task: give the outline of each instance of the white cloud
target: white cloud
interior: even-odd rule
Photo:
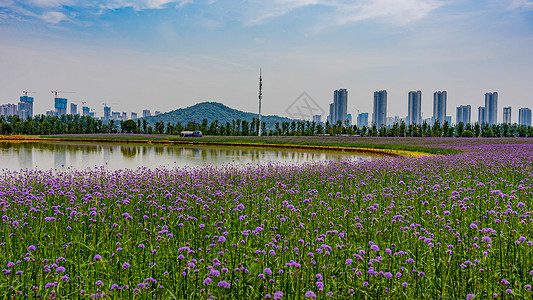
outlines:
[[[130,7],[137,11],[148,9],[160,9],[165,8],[167,4],[173,3],[177,3],[176,7],[180,7],[188,3],[192,2],[192,0],[113,0],[111,1],[107,1],[106,4],[102,4],[100,7],[104,9],[116,9]]]
[[[527,0],[510,0],[512,9],[522,8],[526,8],[533,9],[533,1]]]
[[[382,18],[390,18],[398,24],[407,24],[427,16],[433,11],[441,6],[440,1],[430,0],[374,0],[370,1],[361,1],[357,4],[343,6],[339,11],[342,15],[336,22],[341,25],[364,20]]]
[[[64,20],[68,19],[66,15],[60,12],[54,11],[49,11],[51,12],[47,12],[40,16],[41,19],[45,22],[53,24],[56,24]]]
[[[9,7],[13,5],[13,1],[11,0],[0,0],[0,7]]]
[[[28,1],[30,4],[41,7],[58,7],[64,5],[71,5],[75,4],[75,1],[71,0],[32,0]]]
[[[261,12],[260,14],[256,14],[245,22],[248,25],[255,25],[263,23],[270,19],[285,15],[297,9],[314,6],[323,6],[324,8],[322,15],[328,21],[330,25],[341,25],[366,20],[381,18],[388,18],[399,24],[407,24],[411,22],[427,16],[433,11],[442,5],[441,0],[277,0],[272,2],[265,1],[253,8],[252,12]]]

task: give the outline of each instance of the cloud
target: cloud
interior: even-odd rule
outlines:
[[[328,21],[330,25],[342,25],[366,20],[382,18],[388,18],[399,24],[407,24],[427,16],[433,11],[443,5],[440,0],[276,0],[272,2],[262,2],[259,7],[255,7],[252,12],[262,12],[245,21],[246,25],[256,25],[261,24],[270,19],[285,15],[295,10],[307,7],[319,6],[323,7],[322,17]]]
[[[374,0],[370,1],[360,1],[361,3],[345,6],[338,11],[342,14],[337,21],[339,25],[366,20],[381,18],[389,18],[396,22],[396,23],[404,25],[425,17],[429,15],[433,11],[441,6],[440,1],[430,0]]]
[[[253,70],[253,68],[249,66],[245,65],[235,62],[218,58],[209,56],[204,56],[203,59],[212,61],[219,64],[219,65],[223,65],[231,67],[236,67],[242,69],[249,70]]]
[[[0,7],[9,7],[13,5],[15,3],[11,0],[0,0]]]
[[[66,15],[60,12],[54,11],[49,11],[51,12],[47,12],[40,16],[40,19],[47,23],[56,24],[64,20],[67,20],[68,18]]]
[[[324,3],[329,1],[313,0],[276,0],[274,1],[261,1],[261,7],[252,9],[256,12],[259,11],[263,13],[245,21],[246,25],[257,25],[265,22],[266,20],[282,16],[294,10],[305,7],[310,6],[322,4],[328,5]]]
[[[511,8],[514,9],[522,8],[533,9],[533,1],[527,0],[510,0],[511,4]]]
[[[29,3],[29,4],[40,7],[59,7],[64,5],[68,5],[69,6],[75,4],[75,1],[71,0],[30,0]]]
[[[126,8],[130,7],[137,11],[148,9],[161,9],[165,8],[167,4],[173,3],[177,3],[175,7],[180,7],[188,3],[192,2],[192,0],[113,0],[111,1],[106,1],[105,4],[100,5],[101,8],[106,9],[113,9]]]

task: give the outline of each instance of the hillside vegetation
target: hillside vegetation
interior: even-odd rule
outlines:
[[[228,122],[231,124],[234,121],[239,119],[251,122],[254,118],[258,118],[257,113],[253,113],[237,110],[216,102],[202,102],[186,108],[182,108],[156,116],[147,117],[148,124],[153,127],[156,122],[163,121],[165,124],[169,122],[174,124],[177,123],[186,124],[190,122],[201,124],[205,118],[210,123],[217,120],[219,124],[224,125]],[[262,120],[265,124],[267,129],[274,129],[276,122],[292,122],[292,119],[277,116],[262,116]]]

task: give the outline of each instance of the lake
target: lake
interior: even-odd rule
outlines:
[[[326,152],[273,148],[220,147],[216,146],[191,146],[131,144],[64,143],[42,142],[2,142],[0,144],[0,170],[17,171],[21,169],[37,169],[41,170],[56,169],[61,170],[71,167],[78,169],[84,169],[105,166],[107,170],[134,169],[141,167],[151,168],[164,167],[170,168],[179,167],[219,166],[227,164],[234,164],[295,163],[335,161],[341,160],[362,161],[378,157],[374,155],[355,153]]]

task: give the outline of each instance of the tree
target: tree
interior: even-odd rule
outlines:
[[[127,120],[122,123],[122,131],[128,133],[133,133],[137,131],[137,123],[133,120]]]
[[[143,118],[142,123],[143,133],[146,134],[148,133],[148,124],[147,120]]]
[[[464,124],[463,122],[459,122],[455,128],[456,130],[456,136],[461,137],[459,136],[463,136],[462,135],[465,130],[464,128]]]

